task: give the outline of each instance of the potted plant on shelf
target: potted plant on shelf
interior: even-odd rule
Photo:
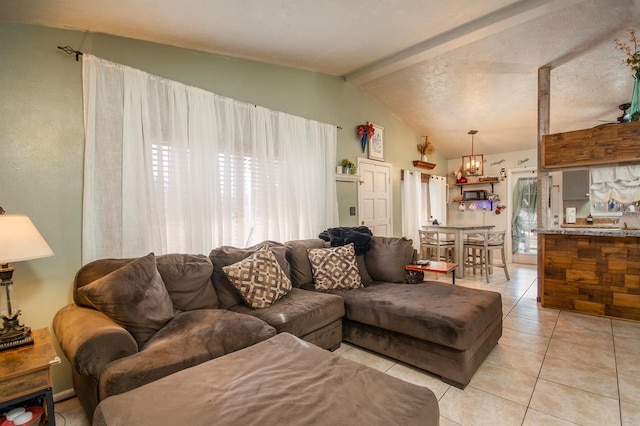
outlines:
[[[428,155],[432,154],[434,152],[435,148],[433,144],[428,141],[428,136],[424,136],[424,142],[420,144],[417,144],[417,149],[421,156],[420,160],[424,162],[428,162]]]
[[[345,157],[342,161],[343,173],[346,174],[355,174],[357,173],[357,169],[355,165],[352,161]]]

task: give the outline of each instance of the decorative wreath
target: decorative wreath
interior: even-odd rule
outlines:
[[[367,142],[373,137],[375,133],[375,128],[374,130],[373,124],[368,122],[369,123],[358,125],[357,128],[357,135],[359,140],[361,141],[362,151],[364,153],[366,148]]]

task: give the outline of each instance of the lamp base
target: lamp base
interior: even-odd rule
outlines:
[[[7,317],[3,317],[3,327],[0,331],[0,350],[10,349],[16,347],[29,344],[33,344],[33,339],[31,336],[31,328],[19,324],[17,318],[9,319]]]

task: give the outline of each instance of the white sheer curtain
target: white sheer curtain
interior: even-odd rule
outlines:
[[[337,134],[334,126],[250,105],[85,54],[83,58],[83,90],[85,129],[85,157],[83,213],[83,264],[99,258],[139,256],[151,251],[159,253],[179,252],[208,254],[211,249],[220,245],[247,246],[268,239],[279,241],[316,237],[323,229],[338,225],[335,167]]]
[[[402,184],[402,235],[412,240],[414,248],[419,250],[420,246],[419,230],[422,225],[422,215],[421,176],[420,172],[404,170],[404,174]]]
[[[430,216],[437,220],[440,225],[447,225],[447,210],[446,206],[447,198],[447,183],[446,177],[431,175],[429,181],[429,200]]]

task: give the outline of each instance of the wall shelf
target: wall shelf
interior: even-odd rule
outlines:
[[[337,181],[354,182],[361,181],[362,178],[361,175],[345,174],[336,174],[335,177]]]
[[[436,164],[422,161],[420,160],[414,160],[413,162],[413,166],[416,167],[428,169],[432,169],[436,167]]]
[[[495,193],[494,192],[494,184],[500,182],[498,178],[485,178],[488,179],[481,182],[476,182],[458,183],[454,184],[460,187],[460,194],[463,195],[463,187],[468,186],[491,185],[491,194]],[[467,203],[482,202],[480,203],[488,202],[490,205],[490,210],[493,211],[494,204],[494,200],[482,199],[477,200],[454,200],[451,202],[458,203],[463,202]]]
[[[488,203],[490,207],[489,211],[493,211],[494,202],[492,200],[484,199],[480,199],[476,200],[452,200],[451,203],[456,203],[458,204],[463,203],[467,204],[476,203],[480,203],[481,205],[485,203]],[[481,207],[480,209],[475,209],[479,211],[483,210]],[[470,209],[469,209],[469,211],[474,211]]]
[[[460,187],[460,191],[462,195],[463,191],[463,187],[465,186],[478,185],[490,185],[491,187],[491,191],[493,194],[494,190],[494,184],[499,182],[500,181],[496,178],[495,180],[491,180],[482,182],[459,183],[455,184]]]

